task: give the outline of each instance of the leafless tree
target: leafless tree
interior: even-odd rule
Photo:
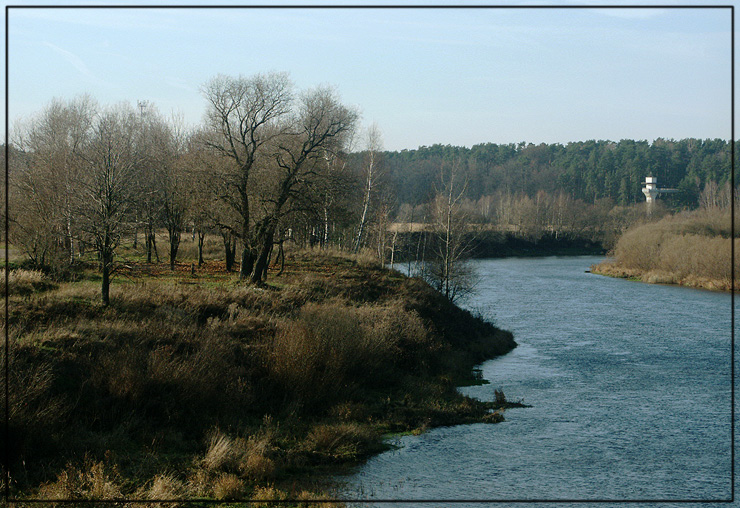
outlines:
[[[79,152],[84,164],[76,184],[81,194],[81,198],[77,203],[76,211],[80,219],[81,230],[91,238],[97,252],[102,274],[101,296],[103,304],[108,305],[110,301],[110,278],[116,249],[129,220],[134,200],[136,169],[141,160],[141,156],[138,135],[138,118],[130,107],[123,105],[105,110],[95,119],[90,136]]]
[[[434,257],[428,265],[429,269],[426,278],[451,301],[471,291],[473,286],[472,274],[465,261],[469,257],[473,242],[468,218],[461,208],[461,203],[467,188],[467,181],[458,162],[442,166],[440,173],[440,186],[433,204],[433,217],[436,234],[434,245]]]
[[[364,232],[367,226],[368,216],[372,199],[375,193],[379,183],[379,159],[382,148],[382,135],[378,125],[374,123],[368,130],[367,134],[366,149],[366,162],[364,165],[364,181],[362,210],[354,246],[354,251],[358,252],[362,245]]]
[[[89,133],[98,105],[88,96],[81,96],[71,101],[53,100],[40,114],[26,125],[17,127],[15,145],[23,152],[13,151],[19,160],[9,162],[23,170],[13,171],[11,183],[14,198],[12,203],[15,210],[13,227],[18,233],[15,241],[23,246],[30,258],[40,265],[47,264],[47,255],[64,248],[69,264],[75,261],[75,242],[77,235],[77,218],[74,212],[75,202],[79,199],[75,182],[81,169],[81,163],[78,152]]]
[[[264,180],[270,183],[271,190],[261,193],[262,217],[256,228],[256,237],[259,253],[251,277],[251,282],[260,283],[266,275],[270,254],[278,227],[282,218],[295,210],[290,205],[300,203],[305,196],[312,193],[310,189],[319,174],[318,170],[325,160],[326,152],[338,153],[345,145],[358,117],[356,112],[342,104],[331,89],[321,87],[302,94],[298,110],[288,125],[282,127],[280,137],[275,138],[274,149],[274,166],[267,168],[273,177],[266,176]]]
[[[281,134],[280,120],[290,112],[292,101],[292,84],[284,72],[264,75],[259,74],[249,78],[241,77],[218,76],[205,85],[203,92],[208,102],[207,118],[213,134],[206,142],[207,146],[231,160],[231,166],[225,175],[222,199],[237,212],[239,223],[229,232],[238,236],[243,241],[239,279],[246,279],[252,270],[256,256],[256,248],[252,244],[250,233],[250,210],[251,174],[265,144]]]

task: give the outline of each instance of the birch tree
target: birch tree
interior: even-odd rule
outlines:
[[[40,114],[27,125],[18,128],[15,145],[23,151],[23,156],[19,158],[21,171],[14,171],[11,180],[11,190],[16,196],[12,203],[15,210],[13,227],[19,234],[15,238],[37,265],[44,265],[51,260],[47,257],[59,249],[64,249],[67,262],[74,263],[78,233],[75,205],[79,197],[76,186],[76,181],[82,168],[78,152],[88,136],[97,108],[96,103],[88,96],[81,96],[71,101],[53,100]],[[10,153],[19,155],[19,151]]]
[[[360,219],[354,246],[354,252],[358,252],[363,243],[363,239],[367,226],[370,208],[372,199],[379,181],[379,157],[382,150],[382,135],[377,124],[374,123],[368,130],[367,135],[367,158],[364,168],[364,179],[362,210],[360,215]]]
[[[443,166],[440,172],[440,185],[433,206],[436,236],[434,244],[434,256],[427,277],[433,285],[451,301],[471,291],[473,286],[472,274],[464,261],[469,257],[472,247],[472,237],[468,218],[460,207],[467,188],[468,182],[462,173],[459,162],[455,161],[447,167]]]

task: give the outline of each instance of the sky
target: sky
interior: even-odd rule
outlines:
[[[174,115],[191,127],[201,123],[207,105],[200,88],[217,74],[250,76],[273,71],[287,71],[299,91],[326,84],[335,88],[345,104],[358,108],[363,128],[375,123],[380,128],[386,150],[413,149],[438,143],[471,147],[479,143],[565,143],[592,139],[731,138],[731,9],[668,8],[630,9],[466,9],[335,9],[295,8],[61,9],[12,7],[8,11],[8,117],[11,127],[30,121],[54,98],[71,99],[86,92],[103,105],[147,101],[167,116]],[[411,1],[387,1],[392,5],[412,5]],[[535,1],[506,3],[510,5],[535,5]],[[28,2],[8,0],[14,5],[29,6]],[[275,0],[260,5],[289,5]],[[118,4],[152,4],[145,0]],[[67,7],[74,2],[54,2]],[[362,149],[360,135],[355,149]]]

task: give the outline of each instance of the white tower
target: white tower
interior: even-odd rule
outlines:
[[[662,191],[658,189],[657,184],[657,177],[648,176],[643,184],[642,191],[646,197],[647,203],[652,203]]]

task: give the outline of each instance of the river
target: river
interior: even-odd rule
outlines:
[[[374,457],[342,481],[341,499],[386,500],[436,500],[426,506],[450,506],[446,500],[525,500],[704,501],[703,506],[727,506],[709,501],[731,498],[731,378],[730,295],[686,288],[646,284],[585,273],[589,266],[603,259],[595,257],[552,257],[474,260],[478,283],[474,293],[459,303],[514,334],[519,346],[508,354],[482,364],[482,374],[491,384],[460,389],[466,394],[492,401],[494,388],[502,388],[509,400],[522,400],[534,407],[506,410],[504,423],[466,425],[433,429],[421,435],[395,438],[395,449]],[[570,501],[556,506],[585,506]],[[401,502],[376,506],[410,506]],[[679,503],[667,503],[660,506],[687,506]],[[482,506],[463,502],[454,506]],[[656,506],[638,502],[629,506]],[[356,506],[374,506],[366,501]]]

